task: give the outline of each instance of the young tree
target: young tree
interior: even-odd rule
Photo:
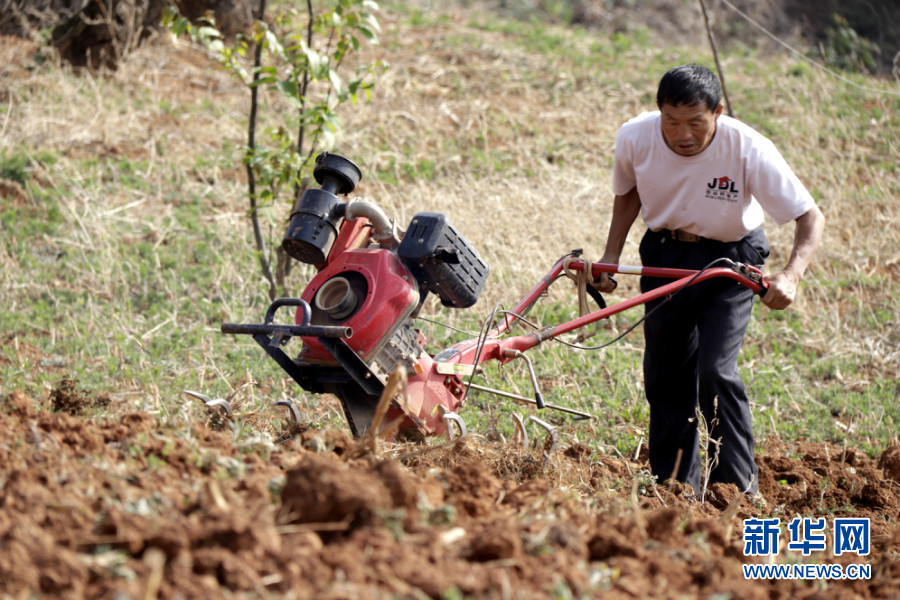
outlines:
[[[248,180],[249,217],[263,275],[269,283],[269,296],[273,301],[284,286],[284,272],[272,275],[271,258],[259,220],[259,207],[274,202],[289,190],[292,203],[302,191],[302,183],[319,151],[329,149],[341,127],[337,108],[348,101],[354,103],[362,96],[368,99],[376,77],[387,65],[379,61],[357,66],[349,75],[344,72],[347,57],[359,48],[362,40],[377,44],[379,25],[374,13],[379,7],[371,0],[326,0],[317,12],[313,0],[306,1],[306,27],[297,32],[295,25],[300,16],[297,10],[288,10],[270,20],[266,18],[266,0],[261,0],[255,22],[248,34],[228,40],[216,26],[215,19],[210,16],[195,24],[170,7],[164,15],[164,24],[178,35],[187,35],[210,50],[221,65],[246,86],[251,96],[247,144],[243,151]],[[260,105],[259,90],[265,88],[279,94],[294,108],[294,112],[276,115],[277,125],[265,129],[263,143],[257,139]],[[247,67],[247,56],[253,51],[252,67]]]

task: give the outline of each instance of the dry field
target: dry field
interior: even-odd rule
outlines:
[[[290,427],[260,407],[296,392],[275,369],[260,371],[254,346],[220,339],[220,321],[258,321],[268,301],[249,238],[239,150],[245,136],[246,92],[197,48],[161,35],[109,74],[74,73],[20,40],[0,39],[0,156],[7,174],[26,172],[27,182],[2,181],[3,224],[0,251],[0,520],[0,598],[152,598],[900,598],[900,446],[891,443],[896,434],[900,340],[900,192],[897,85],[859,80],[884,92],[863,91],[783,56],[726,55],[724,63],[736,112],[771,135],[818,198],[828,221],[825,240],[796,305],[784,315],[757,310],[745,350],[761,441],[758,458],[764,503],[743,498],[733,487],[717,486],[703,503],[651,479],[638,439],[629,453],[617,452],[605,429],[642,427],[590,396],[588,380],[630,379],[616,390],[632,393],[626,408],[640,415],[639,337],[628,338],[612,351],[630,357],[620,372],[596,374],[603,357],[584,360],[541,375],[598,415],[591,424],[566,429],[555,451],[503,443],[483,430],[459,442],[362,448],[339,429],[332,400],[310,401],[303,425]],[[525,26],[505,26],[448,8],[444,15],[383,10],[381,45],[363,48],[361,60],[390,62],[369,103],[342,106],[337,151],[359,163],[365,176],[357,192],[404,223],[419,210],[444,211],[493,268],[478,310],[512,303],[573,247],[599,257],[610,212],[610,173],[615,130],[627,117],[652,108],[654,85],[666,66],[708,58],[701,33],[673,48]],[[852,581],[745,580],[742,519],[766,516],[869,517],[873,528],[870,556],[815,554],[803,562],[871,564],[871,579]],[[185,387],[232,395],[243,416],[226,423],[178,396]],[[769,225],[773,266],[786,260],[793,229]],[[263,215],[274,242],[281,234],[288,207],[286,201]],[[638,263],[635,227],[622,262]],[[616,301],[634,292],[638,283],[623,277]],[[571,288],[558,288],[548,301],[571,302]],[[301,289],[309,272],[297,268],[290,284]],[[428,307],[433,315],[456,323],[471,321]],[[49,231],[31,223],[37,215],[59,224]],[[802,560],[796,552],[775,557],[778,564]],[[12,168],[19,155],[31,157],[25,170]],[[288,110],[269,96],[269,110]]]
[[[741,566],[758,560],[743,556],[742,521],[767,512],[728,486],[714,485],[708,502],[688,501],[678,488],[650,483],[642,462],[594,455],[584,445],[570,444],[554,453],[544,468],[542,452],[468,438],[448,445],[393,447],[375,456],[339,431],[290,431],[288,440],[266,448],[235,445],[232,435],[198,424],[176,431],[162,427],[147,413],[127,413],[94,422],[78,414],[90,401],[69,389],[54,398],[65,408],[55,413],[36,410],[32,399],[16,393],[6,399],[0,419],[2,471],[0,586],[4,597],[117,598],[593,598],[896,598],[900,576],[897,479],[900,475],[900,447],[887,452],[878,463],[857,452],[826,444],[768,444],[760,461],[761,491],[774,515],[829,515],[871,518],[872,554],[828,556],[821,563],[871,565],[871,580],[821,582],[744,580]]]

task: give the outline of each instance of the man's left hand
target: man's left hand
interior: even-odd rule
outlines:
[[[795,299],[799,283],[820,242],[824,223],[824,217],[818,207],[814,206],[795,220],[797,224],[794,237],[794,243],[790,258],[784,270],[764,279],[769,284],[769,290],[762,298],[762,302],[771,309],[782,310],[788,307]]]
[[[778,310],[782,310],[788,307],[795,299],[799,282],[798,278],[789,273],[782,271],[764,279],[769,287],[768,292],[761,299],[764,304],[771,309]]]

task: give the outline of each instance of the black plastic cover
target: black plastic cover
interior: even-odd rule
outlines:
[[[466,308],[475,304],[488,276],[489,268],[476,251],[455,229],[444,214],[433,212],[421,212],[413,217],[398,249],[398,256],[416,279],[421,290],[436,294],[445,307]]]

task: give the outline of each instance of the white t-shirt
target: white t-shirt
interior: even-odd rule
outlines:
[[[660,111],[642,113],[623,125],[617,135],[614,160],[613,193],[622,196],[636,186],[641,200],[643,221],[652,230],[679,229],[701,236],[727,242],[738,241],[763,223],[764,211],[780,225],[796,219],[814,206],[814,200],[770,140],[738,120],[723,115],[719,117],[714,138],[706,149],[694,156],[680,156],[666,145],[661,129]]]

